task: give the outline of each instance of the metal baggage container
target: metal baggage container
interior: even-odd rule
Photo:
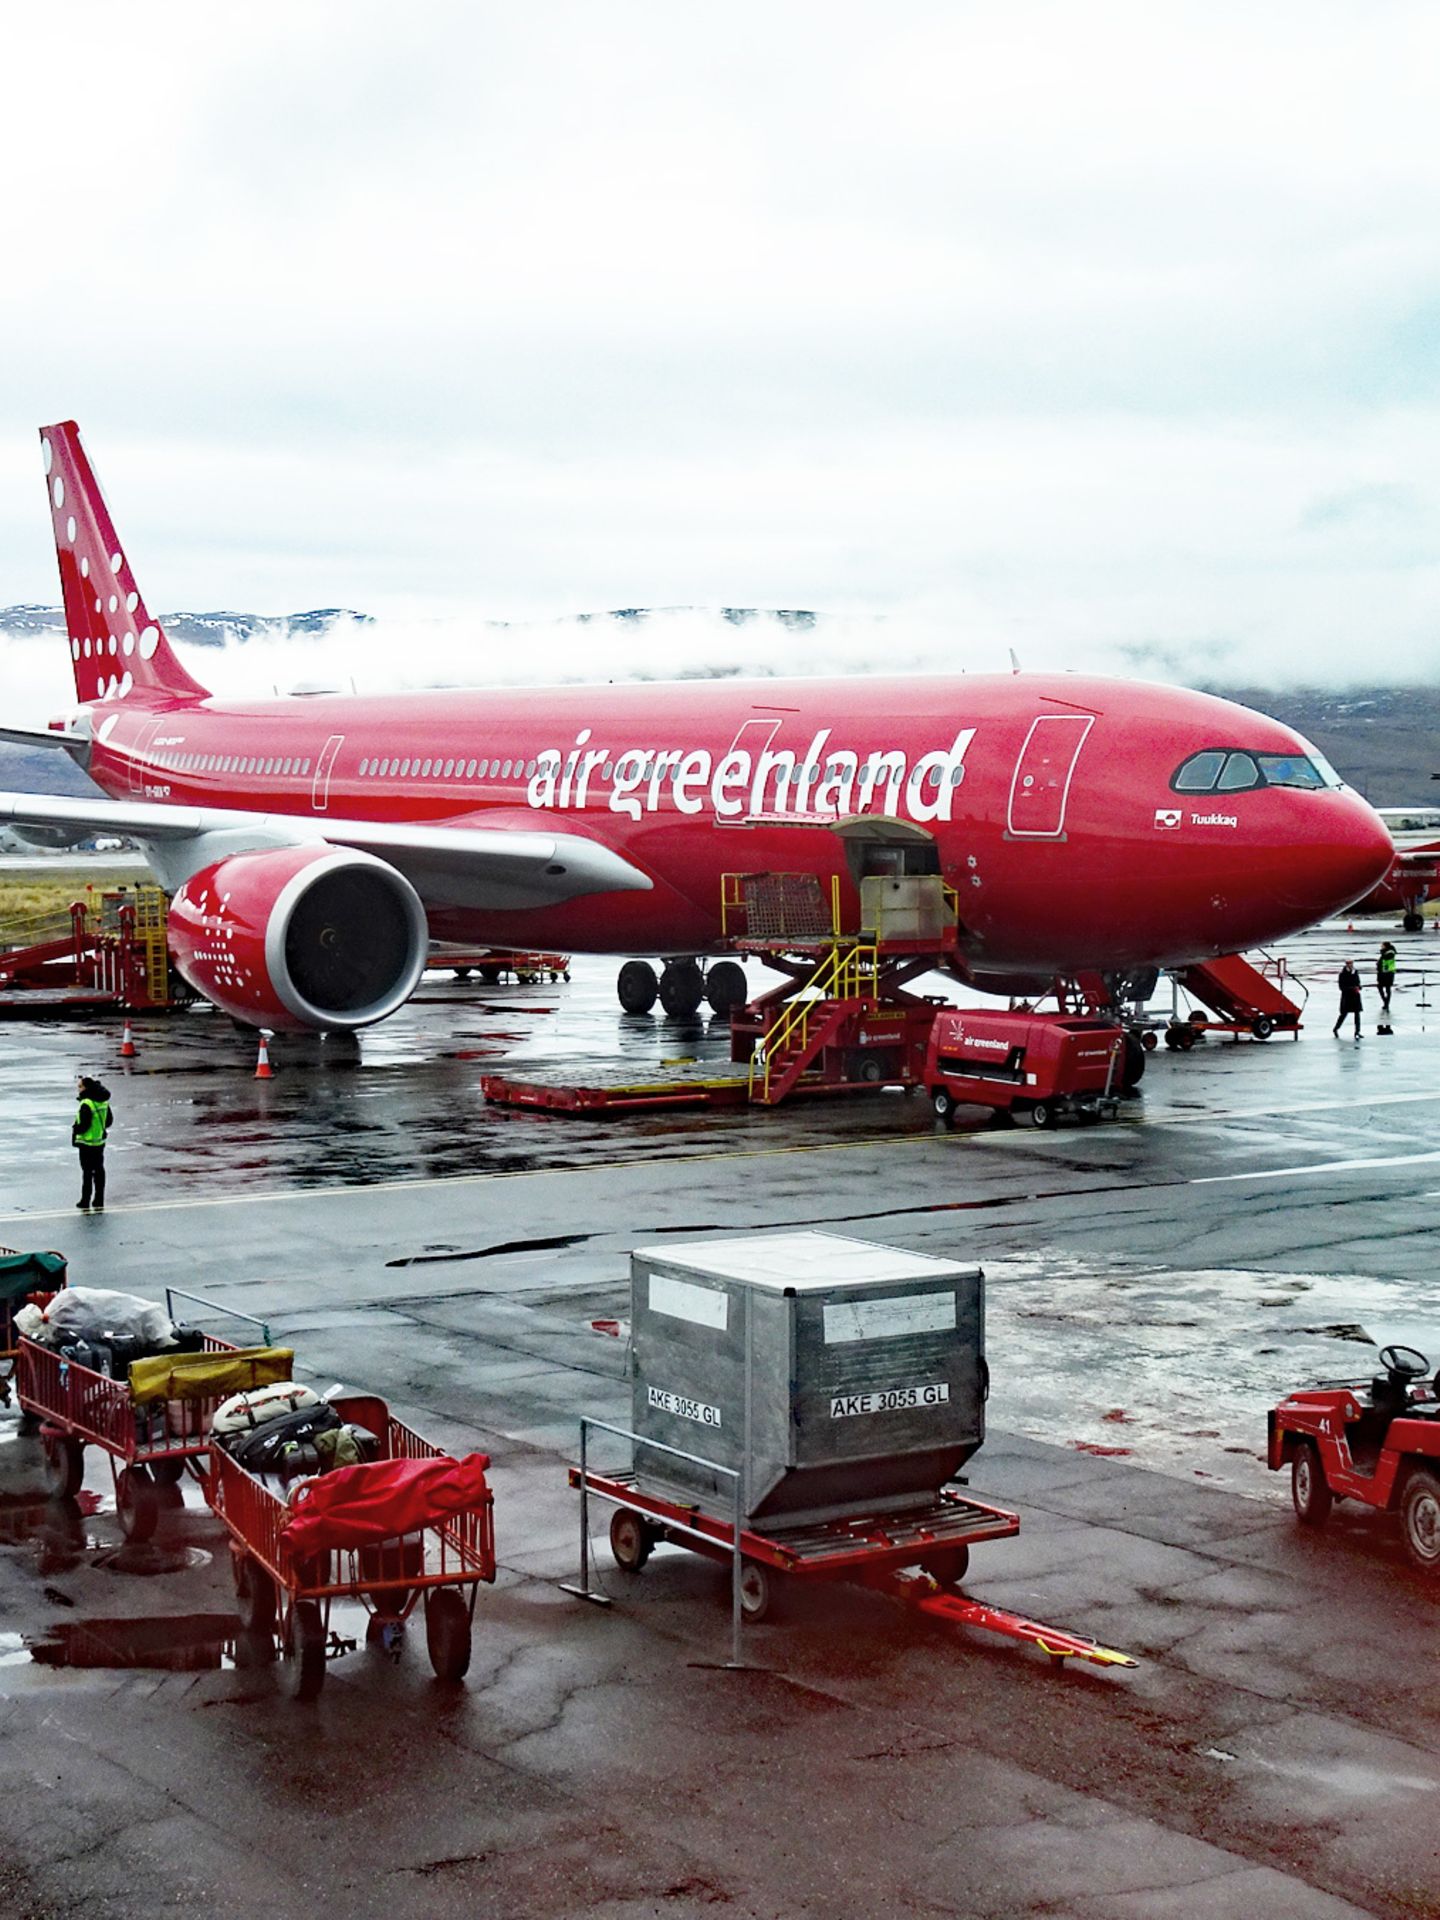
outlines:
[[[642,1481],[692,1493],[728,1512],[735,1483],[726,1477],[645,1448],[647,1438],[741,1472],[743,1519],[759,1528],[924,1503],[982,1444],[985,1391],[983,1272],[979,1269],[817,1231],[636,1248],[632,1255],[633,1411],[636,1473]]]

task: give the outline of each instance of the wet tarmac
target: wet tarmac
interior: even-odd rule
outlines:
[[[288,1701],[264,1649],[239,1644],[226,1546],[190,1483],[145,1548],[122,1546],[108,1464],[92,1455],[80,1505],[46,1500],[37,1445],[0,1409],[0,1914],[133,1913],[236,1901],[278,1915],[752,1915],[1397,1916],[1439,1914],[1436,1596],[1408,1567],[1391,1524],[1343,1508],[1324,1535],[1301,1534],[1263,1457],[1266,1406],[1307,1379],[1372,1373],[1376,1341],[1407,1338],[1440,1362],[1440,1286],[1430,1248],[1440,1188],[1440,934],[1402,939],[1394,1038],[1333,1039],[1334,974],[1344,953],[1371,958],[1386,928],[1307,935],[1286,956],[1314,991],[1305,1036],[1158,1053],[1117,1125],[1052,1132],[936,1129],[921,1102],[887,1094],[782,1108],[571,1120],[486,1107],[479,1075],[725,1059],[719,1032],[618,1014],[608,965],[579,961],[572,984],[491,987],[432,978],[410,1010],[350,1043],[278,1040],[273,1081],[254,1080],[254,1039],[208,1011],[135,1023],[138,1059],[121,1062],[115,1025],[0,1025],[0,1243],[64,1249],[76,1282],[185,1292],[255,1315],[300,1353],[305,1378],[376,1390],[429,1438],[492,1455],[501,1574],[477,1605],[473,1666],[461,1691],[432,1680],[418,1621],[398,1662],[365,1641],[361,1614],[317,1704]],[[580,1413],[626,1419],[625,1341],[591,1325],[627,1319],[628,1249],[642,1238],[818,1225],[985,1266],[993,1398],[971,1488],[1023,1513],[1020,1538],[976,1551],[968,1591],[1100,1638],[1142,1660],[1133,1674],[1056,1670],[1032,1651],[928,1624],[874,1593],[820,1589],[749,1634],[750,1672],[728,1673],[723,1574],[666,1549],[635,1580],[597,1553],[612,1610],[570,1600],[578,1513],[564,1480]],[[106,1078],[117,1110],[106,1213],[77,1215],[68,1123],[76,1067]]]

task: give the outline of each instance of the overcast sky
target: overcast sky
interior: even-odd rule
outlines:
[[[958,668],[1099,664],[1190,681],[1440,675],[1440,10],[1432,4],[1028,4],[626,4],[246,4],[242,10],[77,0],[11,14],[1,77],[0,604],[57,599],[35,428],[78,417],[151,606],[285,611],[340,603],[426,634],[449,677],[487,678],[495,644],[466,621],[629,606],[806,606],[831,615],[824,633],[883,635],[877,658]],[[597,676],[626,672],[624,631],[607,629]],[[711,628],[677,625],[672,651],[706,653]]]

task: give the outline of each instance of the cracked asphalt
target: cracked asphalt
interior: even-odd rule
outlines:
[[[1331,1038],[1334,967],[1379,945],[1379,930],[1310,935],[1289,950],[1316,995],[1304,1038],[1160,1053],[1117,1126],[1050,1133],[935,1130],[920,1104],[887,1094],[758,1116],[741,1111],[575,1122],[486,1108],[481,1071],[629,1070],[723,1051],[705,1028],[620,1018],[603,963],[580,963],[571,986],[481,989],[434,981],[398,1019],[348,1045],[280,1040],[273,1082],[253,1080],[253,1041],[206,1012],[136,1025],[140,1056],[126,1068],[111,1028],[0,1025],[0,1242],[66,1250],[74,1280],[157,1295],[169,1285],[260,1317],[299,1353],[303,1378],[377,1391],[428,1438],[492,1455],[500,1577],[479,1596],[469,1679],[451,1691],[431,1679],[420,1627],[395,1663],[363,1645],[363,1615],[334,1618],[360,1645],[332,1663],[321,1700],[297,1706],[235,1625],[227,1551],[192,1487],[153,1551],[121,1548],[107,1463],[92,1450],[80,1509],[45,1501],[37,1446],[0,1410],[0,1913],[31,1919],[240,1908],[272,1915],[581,1917],[970,1915],[976,1920],[1291,1920],[1440,1914],[1437,1595],[1409,1569],[1391,1525],[1342,1508],[1324,1534],[1301,1534],[1263,1457],[1265,1407],[1307,1378],[1370,1373],[1375,1341],[1407,1337],[1440,1361],[1432,1217],[1440,1203],[1440,1036],[1430,1024],[1426,935],[1405,943],[1394,1040]],[[628,1249],[641,1239],[805,1225],[980,1262],[988,1273],[989,1437],[969,1472],[974,1491],[1022,1513],[1020,1536],[976,1550],[967,1591],[1130,1651],[1134,1672],[1052,1667],[1038,1652],[927,1621],[875,1592],[821,1587],[746,1634],[748,1669],[728,1672],[727,1579],[709,1562],[662,1548],[637,1579],[595,1554],[609,1610],[572,1599],[579,1517],[565,1478],[580,1413],[626,1420],[625,1344],[590,1325],[627,1316]],[[106,1215],[76,1216],[67,1120],[75,1067],[102,1071],[118,1110]]]

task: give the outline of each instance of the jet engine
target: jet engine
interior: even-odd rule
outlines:
[[[428,926],[421,900],[407,879],[393,867],[365,852],[310,845],[242,852],[221,859],[188,879],[172,899],[168,929],[170,949],[179,973],[198,992],[236,1018],[264,1028],[353,1029],[387,1017],[410,997],[423,973],[428,947]]]

